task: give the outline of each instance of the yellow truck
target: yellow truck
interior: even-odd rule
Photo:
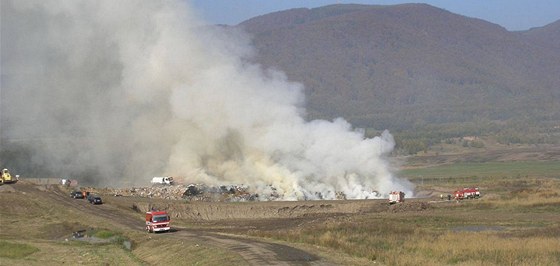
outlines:
[[[12,176],[8,170],[9,169],[4,168],[1,173],[0,184],[0,185],[6,183],[6,184],[15,183],[18,181],[19,175],[13,176]]]

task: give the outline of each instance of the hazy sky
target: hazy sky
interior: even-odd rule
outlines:
[[[533,27],[540,27],[560,19],[560,0],[554,0],[437,0],[417,1],[411,0],[407,1],[399,0],[352,0],[348,1],[338,0],[236,0],[190,0],[201,16],[212,24],[223,24],[234,25],[253,17],[287,9],[304,7],[311,8],[340,3],[351,3],[368,4],[389,5],[414,2],[419,3],[425,3],[465,16],[479,18],[502,26],[511,31],[529,29]]]

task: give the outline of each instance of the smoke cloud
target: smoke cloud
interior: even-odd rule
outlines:
[[[394,141],[388,131],[373,139],[366,138],[343,119],[306,121],[302,85],[288,80],[283,73],[247,62],[254,52],[246,35],[238,30],[204,25],[184,1],[1,1],[1,123],[2,145],[17,143],[31,147],[33,152],[28,165],[44,165],[55,175],[82,174],[86,180],[102,185],[145,185],[152,176],[170,175],[184,182],[214,185],[243,184],[266,198],[273,188],[286,199],[334,199],[338,191],[348,198],[360,199],[386,196],[390,190],[402,190],[411,195],[413,186],[408,182],[394,177],[384,156],[394,148]]]

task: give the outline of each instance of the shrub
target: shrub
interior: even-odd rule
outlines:
[[[115,233],[110,231],[104,230],[99,230],[93,234],[93,236],[98,238],[107,239],[112,237],[115,236]]]

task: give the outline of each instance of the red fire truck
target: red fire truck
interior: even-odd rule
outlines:
[[[146,229],[149,233],[158,232],[166,232],[170,230],[170,217],[166,211],[148,211],[150,212],[146,212]]]
[[[405,193],[401,191],[391,191],[389,195],[389,204],[393,204],[397,203],[404,202],[405,197]]]
[[[456,200],[469,199],[479,198],[480,196],[480,192],[478,187],[474,187],[476,188],[467,188],[459,189],[454,192],[454,196]]]

